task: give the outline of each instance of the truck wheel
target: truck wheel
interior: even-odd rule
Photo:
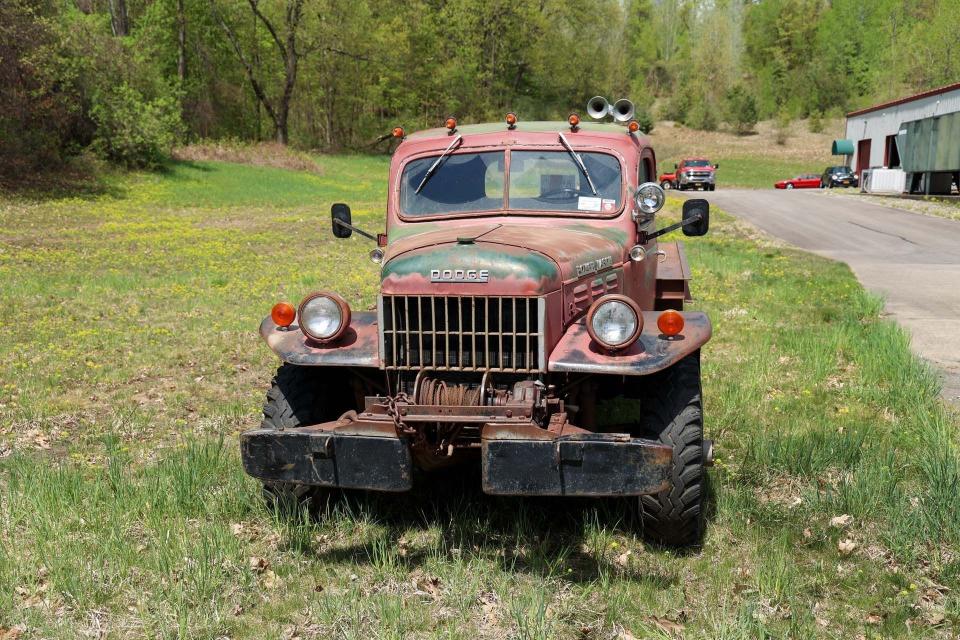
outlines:
[[[293,429],[335,419],[344,413],[334,398],[343,398],[344,394],[337,395],[337,391],[333,389],[329,377],[319,368],[283,364],[278,369],[266,398],[260,429]],[[323,507],[330,496],[330,490],[324,488],[287,482],[264,482],[262,492],[265,500],[270,508],[295,509],[305,506],[312,510],[318,510]]]
[[[660,183],[661,188],[665,190],[665,191],[670,189],[673,187],[672,186],[670,182],[671,181],[665,180]]]
[[[641,396],[641,421],[642,435],[673,447],[673,463],[670,488],[657,494],[640,496],[640,508],[645,538],[658,543],[673,546],[685,546],[700,543],[703,531],[704,453],[699,351],[687,356],[670,368],[652,377]]]

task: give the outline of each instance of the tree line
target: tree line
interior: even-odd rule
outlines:
[[[500,118],[509,109],[525,119],[562,118],[595,94],[634,99],[643,117],[673,119],[693,128],[712,129],[726,123],[742,132],[759,118],[822,117],[958,79],[960,56],[960,2],[951,0],[449,0],[0,0],[0,172],[32,171],[88,149],[124,165],[141,166],[159,163],[172,145],[195,139],[267,140],[327,151],[376,149],[379,136],[397,124],[413,129],[435,126],[449,113],[468,121]]]

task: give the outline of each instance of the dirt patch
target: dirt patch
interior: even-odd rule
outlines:
[[[764,121],[757,124],[753,133],[744,135],[722,130],[714,131],[703,131],[692,129],[671,121],[659,121],[649,136],[658,152],[658,160],[678,157],[695,149],[696,153],[710,157],[735,156],[776,159],[794,162],[806,162],[816,164],[832,163],[829,151],[832,140],[843,137],[843,120],[825,121],[823,132],[811,133],[807,120],[796,120],[791,123],[788,129],[785,144],[778,144],[776,126],[773,121]]]
[[[319,163],[307,153],[274,142],[250,143],[226,140],[201,142],[176,149],[172,154],[175,159],[187,161],[221,161],[302,171],[323,175],[323,169]]]

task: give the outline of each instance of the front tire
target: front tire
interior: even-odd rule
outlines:
[[[793,189],[794,187],[795,186],[791,183],[789,183],[786,185],[786,189]]]
[[[654,542],[670,546],[686,546],[698,544],[702,540],[705,485],[703,426],[699,351],[695,351],[666,370],[650,377],[641,397],[641,430],[643,436],[671,446],[673,450],[673,462],[670,487],[659,494],[640,496],[640,508],[645,537]]]
[[[279,367],[268,392],[263,410],[263,417],[260,428],[280,430],[297,428],[336,419],[347,409],[342,405],[346,390],[336,383],[320,368],[284,364]],[[312,510],[320,510],[331,496],[330,490],[324,488],[287,482],[263,482],[262,490],[263,496],[269,507],[276,509],[297,509],[306,507]]]
[[[660,183],[661,188],[665,190],[669,190],[673,187],[670,181],[665,180]]]

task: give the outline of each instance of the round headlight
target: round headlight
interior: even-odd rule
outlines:
[[[649,182],[641,185],[637,190],[635,198],[636,205],[638,209],[647,214],[651,214],[655,213],[661,209],[665,202],[665,192],[657,183]]]
[[[328,342],[340,337],[349,325],[350,321],[350,309],[346,302],[338,296],[328,293],[315,293],[306,297],[301,303],[298,311],[300,328],[308,336],[319,342]]]
[[[594,303],[588,312],[586,322],[588,332],[591,338],[603,348],[611,350],[621,349],[634,343],[638,337],[643,327],[643,318],[636,303],[630,298],[620,295],[608,295],[602,297]]]

